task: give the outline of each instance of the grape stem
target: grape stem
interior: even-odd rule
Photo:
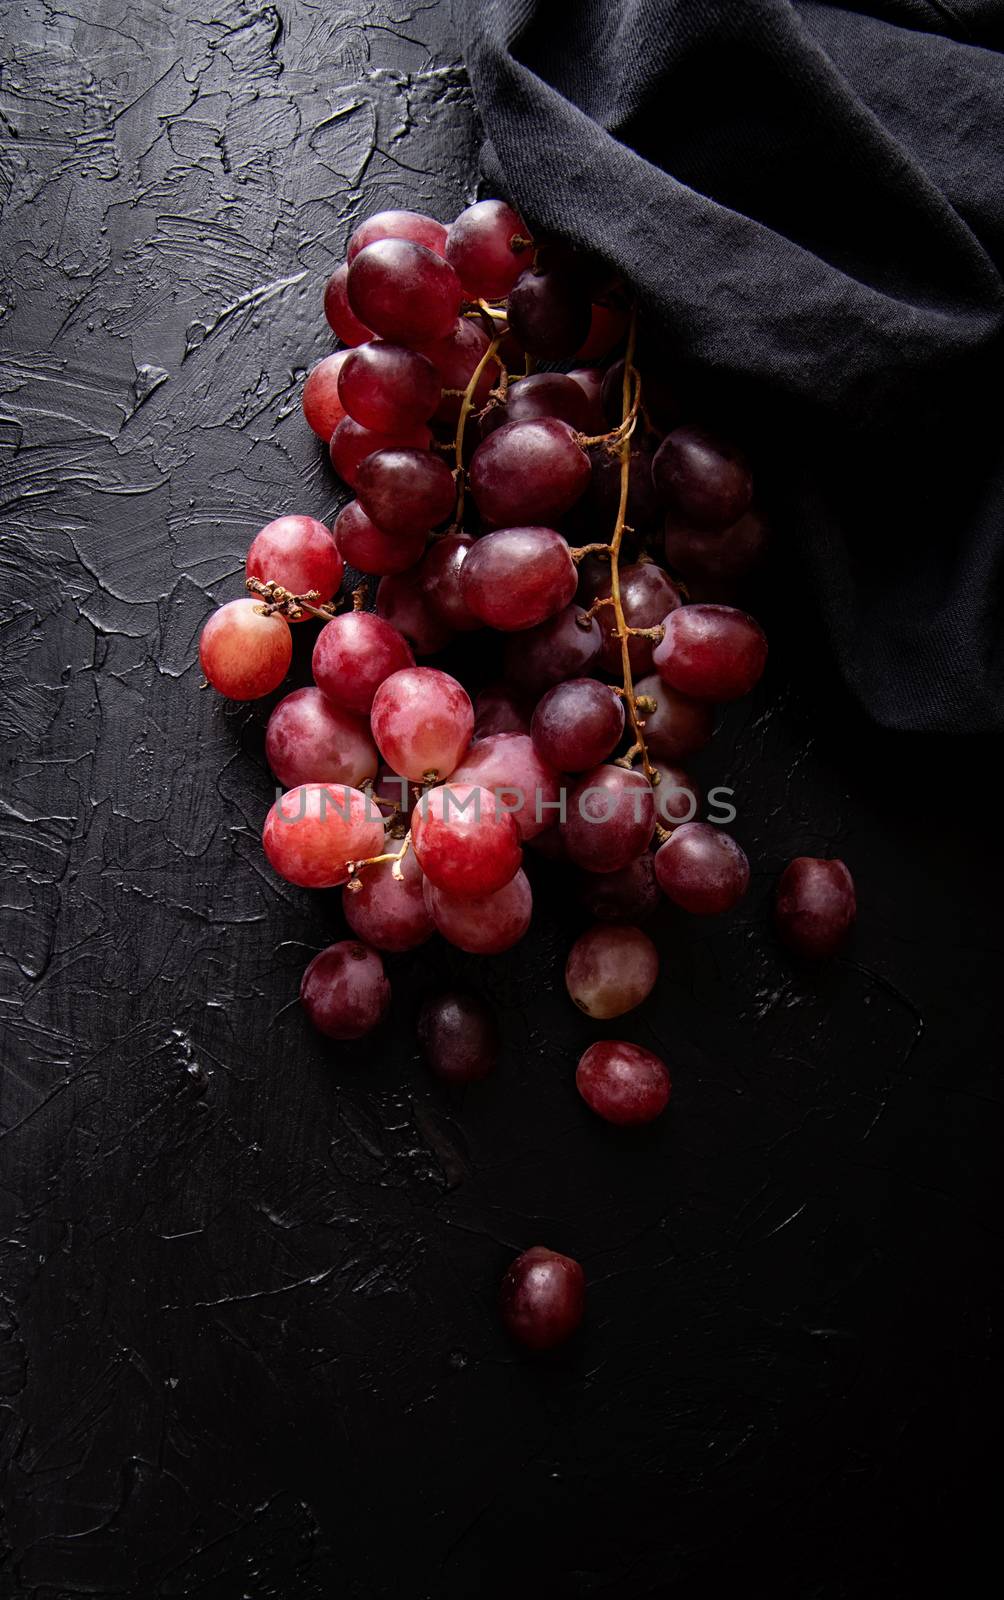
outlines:
[[[361,888],[361,881],[358,875],[360,869],[385,862],[393,862],[392,877],[399,882],[403,880],[403,871],[401,864],[412,843],[410,829],[405,836],[399,850],[392,852],[386,852],[346,864],[350,875],[345,887],[354,893]]]
[[[296,595],[272,580],[265,582],[253,577],[245,577],[245,587],[252,593],[261,597],[266,603],[260,608],[263,615],[281,614],[289,620],[298,620],[305,612],[326,622],[336,615],[337,611],[334,605],[318,606],[312,603],[320,598],[317,591],[308,591],[302,595]]]
[[[465,488],[464,453],[465,432],[478,384],[485,369],[496,354],[508,330],[504,320],[474,369],[463,393],[455,436],[454,448],[457,497],[453,526],[457,531],[462,527],[464,510]],[[483,308],[490,313],[492,308],[481,302]]]

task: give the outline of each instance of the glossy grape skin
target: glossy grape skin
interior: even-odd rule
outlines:
[[[472,994],[458,991],[446,991],[429,998],[422,1004],[417,1023],[417,1037],[426,1066],[438,1078],[455,1086],[485,1079],[495,1067],[499,1051],[499,1034],[493,1013],[483,1000]]]
[[[427,344],[450,334],[460,310],[463,296],[460,281],[448,263],[421,245],[403,239],[381,239],[360,251],[349,266],[347,285],[349,306],[358,318],[382,339],[411,346]]]
[[[432,443],[432,434],[427,426],[417,425],[398,434],[387,434],[364,428],[347,415],[338,425],[332,435],[329,448],[332,465],[340,477],[353,489],[357,487],[360,468],[370,455],[378,451],[406,449],[427,450]]]
[[[461,570],[461,594],[470,611],[491,627],[504,632],[520,631],[536,626],[568,605],[576,591],[576,572],[567,544],[556,531],[545,527],[509,527],[484,536],[470,549]]]
[[[788,864],[778,881],[774,908],[775,926],[782,941],[792,952],[806,960],[823,960],[833,956],[845,945],[856,917],[856,896],[853,878],[844,862],[838,859],[797,857]]]
[[[531,716],[520,695],[507,683],[497,683],[486,687],[475,697],[475,727],[473,739],[477,742],[499,734],[529,734]]]
[[[635,922],[655,912],[661,903],[661,896],[654,870],[654,858],[648,850],[627,865],[614,873],[599,874],[583,873],[578,898],[584,909],[597,919],[604,922]]]
[[[442,649],[451,639],[451,631],[431,606],[421,587],[421,580],[416,570],[382,578],[377,588],[376,613],[389,622],[408,639],[418,657],[430,655]]]
[[[654,651],[653,662],[660,678],[680,693],[696,699],[724,702],[734,700],[748,693],[758,681],[764,669],[768,649],[766,636],[753,618],[736,608],[718,605],[694,604],[681,607],[664,621],[665,635]]]
[[[328,280],[324,295],[324,311],[327,322],[342,343],[351,347],[357,347],[373,337],[373,333],[356,317],[349,304],[347,294],[348,265],[344,262]]]
[[[380,752],[396,773],[416,781],[431,777],[447,778],[462,759],[470,743],[474,724],[473,705],[465,690],[452,676],[431,667],[409,667],[386,678],[375,693],[370,714],[372,731]]]
[[[338,592],[344,571],[344,562],[331,530],[315,519],[299,515],[288,515],[276,519],[265,525],[255,537],[247,553],[246,574],[263,582],[274,581],[294,594],[303,595],[315,590],[317,597],[315,604],[326,604]]]
[[[591,323],[591,303],[578,282],[570,275],[560,271],[540,272],[528,270],[520,276],[510,293],[508,309],[509,327],[521,346],[539,359],[559,361],[572,358],[588,337]]]
[[[528,841],[555,824],[558,814],[554,804],[558,799],[560,780],[558,772],[538,754],[532,739],[525,734],[509,732],[486,737],[474,742],[450,779],[453,784],[474,784],[500,794],[502,801],[512,812],[522,841]]]
[[[616,1126],[638,1126],[651,1122],[665,1110],[671,1091],[671,1079],[665,1064],[652,1052],[626,1041],[601,1040],[589,1047],[580,1059],[576,1072],[576,1086],[585,1103],[600,1117]]]
[[[701,789],[684,769],[659,760],[653,760],[652,765],[660,781],[653,786],[659,823],[669,829],[697,818],[703,798]]]
[[[452,472],[443,459],[431,451],[415,449],[382,449],[368,456],[359,467],[356,480],[357,498],[369,517],[388,534],[404,537],[432,529],[452,514],[456,503],[456,485]]]
[[[377,772],[378,757],[365,720],[335,705],[317,687],[299,688],[283,698],[273,710],[266,727],[265,754],[270,769],[284,789],[310,783],[345,784],[357,789]]]
[[[412,851],[408,850],[399,863],[385,861],[363,868],[358,877],[359,888],[343,890],[343,910],[349,926],[359,939],[384,952],[401,953],[418,947],[433,935],[435,926],[423,895],[424,875]],[[401,873],[400,879],[395,874],[395,865]]]
[[[352,351],[342,350],[323,358],[312,367],[305,380],[301,400],[304,417],[312,430],[325,444],[329,443],[334,429],[346,414],[339,395],[338,385],[339,373]]]
[[[623,702],[610,687],[594,679],[578,678],[557,684],[544,695],[535,710],[531,726],[532,741],[543,759],[560,771],[581,772],[599,765],[615,750],[624,732],[625,715]]]
[[[566,820],[559,825],[569,858],[576,864],[596,873],[619,871],[646,850],[654,833],[656,818],[654,795],[650,783],[640,772],[603,764],[585,775],[568,796]]]
[[[527,933],[532,917],[532,892],[526,875],[521,869],[502,887],[488,894],[460,897],[446,893],[426,880],[424,892],[427,905],[437,930],[450,944],[470,954],[487,956],[501,953],[513,947]]]
[[[568,424],[552,417],[520,422],[508,422],[489,434],[474,452],[469,471],[471,494],[484,519],[497,527],[546,524],[563,516],[581,496],[590,478],[590,461]]]
[[[291,789],[272,805],[264,824],[263,839],[265,854],[276,873],[290,883],[310,889],[333,888],[349,879],[351,864],[382,853],[384,846],[384,824],[376,808],[364,793],[345,785],[309,783]]]
[[[684,759],[706,747],[714,733],[714,708],[710,703],[681,695],[664,683],[658,675],[653,674],[635,681],[636,698],[648,698],[656,702],[656,711],[644,711],[644,737],[651,757],[673,763]]]
[[[393,434],[428,421],[437,409],[442,396],[442,383],[434,363],[416,351],[375,339],[348,353],[338,378],[339,396],[345,412],[360,424],[375,431]]]
[[[624,923],[598,923],[575,942],[566,961],[565,980],[570,997],[585,1014],[599,1020],[606,1020],[624,1014],[642,1004],[654,988],[659,972],[658,954],[652,940],[639,928]]]
[[[422,559],[427,543],[427,534],[424,529],[403,537],[388,534],[374,523],[358,501],[348,502],[339,514],[333,529],[334,538],[345,563],[364,573],[381,577],[398,574],[412,568]]]
[[[346,253],[346,266],[350,265],[363,248],[384,239],[404,239],[420,245],[441,257],[445,256],[448,233],[446,226],[424,214],[402,209],[389,209],[377,213],[364,220],[350,237]]]
[[[666,514],[664,529],[664,547],[667,564],[691,582],[702,581],[708,586],[730,587],[744,578],[763,561],[769,541],[769,531],[763,515],[754,507],[725,531],[708,532],[687,525],[671,512]]]
[[[717,915],[731,910],[746,894],[750,877],[749,864],[745,853],[734,839],[720,828],[706,822],[694,821],[676,827],[655,855],[656,877],[664,894],[678,906],[693,915]]]
[[[505,423],[552,418],[563,421],[578,432],[588,433],[591,418],[589,401],[582,387],[566,374],[545,372],[530,375],[513,381],[508,386],[505,403],[493,408],[481,422],[482,437]]]
[[[490,792],[476,785],[451,783],[428,790],[414,809],[412,821],[413,848],[429,883],[452,898],[483,897],[503,888],[519,871],[522,855],[516,822]]]
[[[506,677],[527,692],[539,694],[567,679],[584,677],[598,662],[602,641],[601,626],[595,617],[588,619],[582,607],[573,603],[539,625],[507,639],[504,655]]]
[[[312,655],[312,672],[318,688],[335,704],[363,716],[369,715],[377,689],[391,675],[414,665],[414,657],[406,639],[387,622],[371,613],[351,611],[334,618],[323,627],[317,636]]]
[[[442,339],[421,347],[421,352],[437,367],[444,391],[436,416],[438,420],[453,424],[458,420],[462,401],[462,393],[446,394],[447,390],[464,391],[491,343],[489,336],[478,321],[469,317],[459,317],[449,334]],[[483,367],[472,397],[472,408],[477,413],[487,404],[492,388],[499,382],[500,370],[498,360],[493,357]]]
[[[281,615],[263,616],[262,601],[248,597],[229,602],[213,612],[204,626],[199,642],[199,659],[205,677],[218,692],[233,700],[250,700],[270,693],[282,682],[289,668],[292,654],[292,639],[289,625]]]
[[[431,542],[417,575],[419,587],[431,610],[453,632],[474,631],[482,626],[480,620],[471,613],[464,602],[460,586],[460,572],[468,551],[475,541],[467,534],[447,534]]]
[[[621,602],[626,624],[630,627],[646,629],[663,625],[667,614],[681,605],[681,594],[662,569],[652,562],[640,562],[622,568],[620,572]],[[601,652],[601,664],[606,671],[619,679],[622,672],[621,644],[613,631],[614,624],[613,607],[608,605],[598,612],[604,637]],[[637,636],[629,638],[628,650],[633,677],[640,677],[652,671],[655,640]],[[613,590],[609,575],[599,591],[602,597],[609,596]]]
[[[511,1337],[531,1350],[546,1350],[562,1344],[576,1332],[583,1319],[585,1308],[585,1277],[580,1264],[571,1258],[542,1246],[535,1246],[520,1255],[509,1267],[500,1288],[500,1308],[503,1324]]]
[[[467,297],[472,300],[485,299],[489,301],[504,298],[522,273],[532,263],[533,247],[526,226],[518,214],[502,200],[490,199],[476,203],[463,210],[450,227],[446,245],[446,258],[457,273]]]
[[[327,1037],[340,1041],[354,1040],[363,1037],[380,1023],[390,1004],[391,990],[378,953],[353,939],[333,944],[315,956],[304,972],[300,989],[300,1000],[312,1025]]]
[[[752,475],[746,458],[737,448],[699,426],[676,427],[662,442],[653,459],[653,481],[660,503],[679,514],[696,527],[711,531],[727,529],[748,511],[752,498]]]

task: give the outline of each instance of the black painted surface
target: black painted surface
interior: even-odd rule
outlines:
[[[541,878],[534,934],[508,959],[480,965],[438,945],[392,963],[392,1023],[364,1047],[331,1049],[309,1035],[293,1001],[302,965],[342,927],[336,900],[279,886],[261,859],[257,833],[272,790],[261,756],[263,716],[199,693],[194,644],[212,602],[239,594],[242,552],[259,523],[287,509],[330,514],[338,494],[298,410],[299,374],[328,345],[318,291],[357,217],[390,202],[450,215],[474,192],[477,137],[443,6],[123,0],[4,4],[1,177],[7,266],[2,341],[3,1086],[0,1101],[0,1423],[6,1478],[0,1593],[19,1599],[206,1596],[212,1600],[743,1593],[822,1597],[962,1592],[990,1513],[999,1110],[995,1095],[1000,874],[984,750],[902,743],[869,729],[832,691],[807,642],[784,634],[784,565],[767,600],[776,646],[767,684],[729,719],[702,772],[738,788],[738,832],[756,866],[749,902],[720,927],[664,918],[660,990],[624,1031],[666,1053],[676,1090],[665,1124],[634,1139],[600,1126],[576,1099],[571,1068],[596,1031],[564,998],[560,965],[580,920],[558,877]],[[791,970],[766,928],[771,881],[791,854],[839,852],[858,877],[861,925],[847,957],[811,979]],[[589,1325],[568,1352],[542,1363],[515,1356],[496,1327],[493,1295],[509,1258],[536,1241],[579,1255],[590,1279]],[[429,1084],[413,1054],[413,1007],[440,974],[473,977],[502,1006],[507,1050],[496,1078],[459,1099]]]

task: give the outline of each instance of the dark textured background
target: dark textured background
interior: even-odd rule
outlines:
[[[356,219],[385,204],[415,204],[447,218],[475,193],[478,136],[443,5],[188,0],[7,0],[0,8],[0,177],[5,245],[1,355],[3,751],[0,1452],[7,1468],[0,1593],[21,1600],[198,1596],[218,1600],[575,1595],[912,1596],[925,1578],[961,1594],[995,1503],[993,1354],[1000,1121],[991,1072],[999,1053],[1000,871],[987,749],[906,742],[868,729],[788,619],[783,557],[764,600],[776,647],[767,683],[730,717],[702,772],[739,790],[739,834],[756,866],[750,900],[723,926],[664,920],[665,977],[629,1033],[666,1053],[676,1094],[663,1125],[630,1139],[592,1120],[573,1092],[572,1065],[594,1031],[563,996],[560,960],[580,920],[557,879],[521,949],[483,967],[437,944],[393,963],[393,1021],[365,1046],[331,1049],[309,1034],[292,999],[306,958],[342,930],[336,902],[279,885],[263,865],[257,834],[272,788],[261,758],[262,715],[199,693],[196,636],[213,602],[239,594],[242,553],[259,523],[288,509],[330,514],[338,496],[297,404],[302,370],[329,347],[318,292]],[[772,878],[794,852],[844,855],[859,879],[860,927],[848,956],[812,979],[791,970],[765,924]],[[505,1058],[494,1080],[459,1100],[429,1084],[413,1055],[411,1012],[443,971],[473,977],[504,1006]],[[589,1325],[565,1354],[541,1363],[514,1355],[495,1322],[494,1289],[511,1255],[538,1240],[580,1256],[590,1279]]]

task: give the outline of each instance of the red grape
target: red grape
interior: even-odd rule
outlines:
[[[456,503],[456,484],[451,470],[441,458],[429,450],[390,448],[380,450],[368,456],[359,467],[356,479],[357,498],[369,517],[386,533],[403,537],[430,530],[452,514]]]
[[[529,734],[530,716],[518,693],[509,684],[497,683],[486,687],[475,699],[475,720],[474,741],[480,741],[498,734]]]
[[[312,658],[312,671],[316,684],[332,702],[362,715],[369,714],[376,691],[387,678],[405,668],[414,666],[414,658],[405,638],[387,622],[371,613],[352,611],[334,618],[322,628],[315,643]]]
[[[603,764],[584,776],[568,798],[566,820],[559,825],[568,855],[576,864],[594,872],[614,872],[626,866],[646,849],[654,833],[656,818],[654,797],[651,786],[641,772]]]
[[[413,851],[408,850],[399,863],[384,861],[365,867],[359,875],[358,888],[343,890],[343,909],[348,924],[357,937],[382,951],[398,953],[416,948],[430,938],[435,930],[433,919],[426,905],[423,890],[425,879]],[[401,872],[401,877],[395,876],[395,866]]]
[[[681,607],[665,618],[665,635],[654,651],[653,662],[661,678],[680,693],[698,699],[722,702],[739,698],[753,688],[763,672],[767,655],[767,640],[762,630],[753,618],[738,609],[720,605],[694,604]]]
[[[610,687],[594,679],[580,678],[560,683],[546,693],[535,710],[531,726],[532,741],[543,759],[561,771],[584,771],[601,763],[619,744],[624,730],[625,718],[623,702]]]
[[[491,343],[490,338],[478,321],[469,317],[460,317],[445,338],[421,347],[421,352],[431,360],[438,370],[444,390],[464,391]],[[483,367],[472,397],[473,410],[479,411],[487,404],[492,388],[498,383],[500,372],[499,361],[493,357]],[[462,394],[444,392],[437,414],[437,419],[453,424],[458,420],[461,406]]]
[[[347,283],[349,305],[356,316],[384,340],[410,345],[422,345],[446,337],[453,329],[463,297],[460,281],[446,261],[418,243],[387,237],[363,248],[350,264]]]
[[[646,851],[617,872],[603,874],[583,873],[579,894],[580,903],[592,915],[603,922],[633,922],[654,912],[661,903],[661,896],[655,876],[653,855]]]
[[[473,300],[496,300],[506,297],[519,276],[532,261],[533,247],[526,226],[518,214],[502,200],[490,199],[473,204],[461,213],[450,227],[446,247],[446,258],[456,272],[468,297]]]
[[[349,879],[351,864],[382,853],[384,845],[384,825],[378,811],[365,794],[349,786],[311,783],[294,787],[274,803],[267,816],[263,833],[264,853],[279,876],[298,886],[315,889],[335,887]]]
[[[491,792],[476,785],[451,783],[427,791],[416,806],[412,821],[412,840],[419,862],[430,884],[453,897],[478,897],[493,893],[508,884],[520,868],[522,854],[515,820]]]
[[[508,1269],[501,1286],[500,1301],[502,1320],[509,1334],[520,1343],[532,1349],[549,1349],[566,1341],[580,1327],[585,1311],[585,1277],[580,1264],[573,1259],[542,1246],[535,1246],[518,1257]]]
[[[510,293],[508,307],[509,327],[521,346],[536,357],[547,360],[562,360],[572,357],[588,337],[591,321],[591,305],[580,284],[570,275],[559,270],[539,272],[529,269],[520,276]]]
[[[285,696],[273,710],[266,729],[265,752],[269,767],[283,786],[289,788],[308,783],[336,783],[358,788],[377,771],[378,757],[365,720],[333,704],[317,687],[302,687]]]
[[[642,367],[640,373],[645,412],[657,429],[664,431],[677,426],[682,416],[678,394],[662,370]],[[607,370],[602,387],[602,404],[607,419],[612,425],[622,421],[624,360],[618,360]]]
[[[621,468],[618,456],[612,455],[604,445],[590,446],[591,479],[575,512],[587,518],[591,527],[598,533],[608,533],[612,528],[619,510]],[[628,497],[625,515],[628,526],[635,534],[644,535],[655,521],[659,510],[652,483],[652,453],[644,444],[633,445],[629,455]]]
[[[769,536],[766,521],[758,510],[752,509],[724,531],[710,532],[689,526],[670,512],[666,514],[664,540],[666,562],[686,578],[725,586],[737,583],[760,563],[766,551]]]
[[[345,412],[360,424],[372,430],[395,434],[427,421],[437,409],[442,395],[442,384],[436,367],[426,357],[411,349],[374,340],[348,353],[338,379],[339,396]]]
[[[596,435],[606,431],[607,423],[601,400],[604,377],[604,372],[600,367],[588,366],[572,369],[568,375],[582,390],[586,398],[588,408],[584,426],[581,431],[589,435]]]
[[[576,571],[567,545],[559,533],[543,526],[511,527],[488,534],[477,541],[469,552],[461,570],[461,594],[471,613],[499,631],[511,632],[533,627],[564,608],[571,600],[576,588]]]
[[[541,372],[515,380],[507,388],[505,404],[493,408],[482,421],[482,435],[487,434],[507,422],[521,422],[550,418],[562,420],[576,431],[588,433],[591,419],[589,402],[583,388],[566,374]]]
[[[654,674],[634,682],[636,698],[646,697],[656,703],[656,710],[643,712],[645,741],[651,757],[672,762],[684,759],[704,748],[712,737],[714,725],[714,709],[708,702],[692,699],[677,693]]]
[[[622,303],[596,301],[591,304],[591,317],[589,331],[583,343],[576,351],[573,358],[578,362],[586,363],[606,359],[626,335],[630,313]]]
[[[423,529],[405,537],[390,535],[377,526],[366,513],[358,501],[354,499],[345,506],[336,520],[333,531],[336,542],[345,562],[361,572],[383,577],[407,571],[421,560],[426,548],[427,532]]]
[[[386,434],[367,429],[347,416],[336,427],[330,442],[330,457],[336,472],[352,489],[357,487],[359,470],[368,457],[377,451],[407,449],[428,450],[433,437],[427,426],[417,425],[398,434]]]
[[[797,857],[787,865],[778,883],[775,902],[775,921],[780,938],[796,954],[811,961],[832,957],[845,943],[856,916],[856,895],[852,875],[840,859]]]
[[[300,1000],[312,1025],[328,1037],[341,1041],[359,1039],[379,1024],[390,1004],[391,990],[379,955],[358,941],[346,940],[332,945],[315,956],[304,973],[300,990]]]
[[[350,308],[347,295],[348,266],[346,262],[338,268],[328,281],[324,292],[324,310],[326,319],[337,337],[348,346],[357,347],[373,337],[373,332],[361,322]]]
[[[314,590],[318,596],[317,604],[327,603],[338,591],[344,571],[344,562],[330,529],[315,519],[299,515],[287,515],[267,523],[255,537],[247,553],[246,570],[248,576],[264,582],[275,581],[293,594],[302,595]]]
[[[540,693],[566,679],[584,676],[598,660],[602,641],[600,625],[595,617],[587,619],[583,608],[573,603],[535,627],[507,639],[505,647],[505,670],[508,678],[529,692]]]
[[[604,1040],[595,1043],[584,1052],[576,1070],[576,1086],[587,1105],[606,1121],[619,1126],[636,1126],[650,1122],[663,1112],[670,1098],[671,1084],[669,1072],[661,1059],[648,1050],[626,1041]]]
[[[661,503],[678,513],[698,528],[720,530],[728,528],[748,511],[752,497],[752,477],[746,457],[736,448],[699,426],[677,427],[663,440],[653,460],[653,483]]]
[[[446,226],[424,214],[402,209],[391,209],[377,213],[363,221],[350,237],[346,255],[349,266],[362,249],[383,239],[404,239],[423,246],[441,257],[445,255],[448,233]]]
[[[482,1000],[472,994],[455,991],[446,991],[428,999],[419,1012],[417,1031],[422,1054],[430,1070],[443,1081],[458,1085],[483,1079],[491,1072],[496,1064],[499,1048],[498,1030],[492,1012]]]
[[[566,987],[575,1004],[587,1015],[605,1021],[638,1007],[650,994],[658,977],[659,961],[656,949],[651,939],[637,927],[623,924],[598,923],[575,942],[568,956],[565,973]]]
[[[442,649],[451,637],[451,632],[442,619],[432,608],[427,597],[422,591],[419,574],[413,570],[382,578],[377,588],[376,609],[378,615],[389,622],[408,639],[419,656],[431,655]]]
[[[652,562],[647,561],[623,567],[620,572],[621,603],[627,627],[650,628],[663,624],[668,613],[681,605],[681,597],[676,587],[662,570]],[[608,673],[620,677],[622,670],[621,644],[613,630],[615,626],[613,606],[602,607],[599,616],[604,637],[600,662]],[[632,675],[637,678],[652,670],[654,640],[636,636],[629,638],[628,646]],[[600,596],[605,598],[613,592],[609,572],[600,590]]]
[[[746,893],[750,876],[748,859],[737,842],[720,828],[704,822],[689,822],[676,827],[655,855],[655,871],[660,887],[669,899],[686,911],[698,915],[716,915],[732,909]]]
[[[302,407],[305,418],[312,431],[325,443],[329,443],[334,429],[346,414],[339,395],[338,380],[341,369],[352,351],[344,350],[322,358],[309,372],[305,380],[302,395]]]
[[[474,743],[452,775],[452,784],[475,784],[492,791],[512,813],[522,840],[532,839],[556,822],[560,782],[558,773],[538,753],[532,740],[524,734],[511,732],[485,737]]]
[[[431,610],[450,630],[458,632],[471,631],[481,627],[480,620],[471,613],[464,602],[460,587],[460,572],[468,551],[475,541],[467,534],[447,534],[432,541],[417,574],[419,587]]]
[[[469,954],[484,955],[499,954],[515,945],[526,933],[532,917],[532,892],[526,875],[521,869],[502,887],[486,894],[461,897],[449,894],[426,880],[424,892],[427,905],[439,933],[451,944]]]
[[[465,754],[473,732],[473,706],[465,690],[454,678],[438,669],[412,666],[389,676],[378,688],[371,707],[371,728],[381,753],[395,771],[415,781],[448,778]]]
[[[263,602],[248,597],[229,602],[212,613],[203,629],[199,645],[200,664],[207,680],[217,691],[234,700],[248,700],[268,694],[280,684],[288,671],[292,654],[292,640],[289,626],[282,615],[262,615]]]
[[[470,466],[470,491],[479,510],[489,523],[506,528],[526,523],[545,524],[562,516],[582,494],[590,476],[589,458],[577,442],[574,430],[565,422],[548,417],[522,422],[508,422],[491,433],[475,450]]]
[[[694,820],[700,808],[702,797],[701,790],[683,768],[656,760],[652,764],[660,780],[654,787],[656,806],[660,824],[670,828]]]

